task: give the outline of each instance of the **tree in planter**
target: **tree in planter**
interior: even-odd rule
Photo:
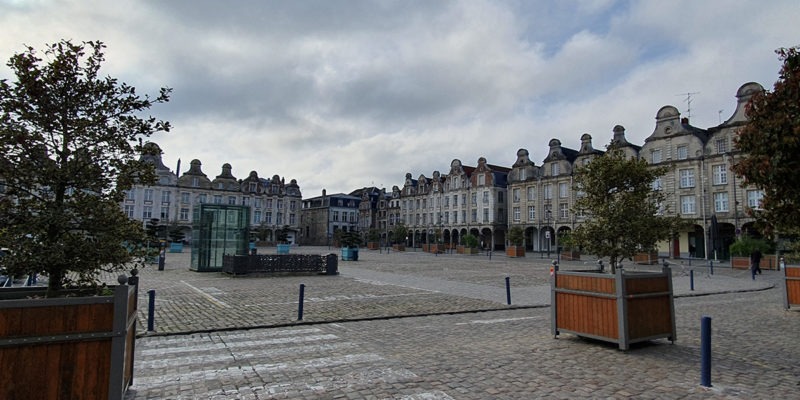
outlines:
[[[604,155],[593,159],[591,163],[578,169],[575,176],[576,190],[584,194],[576,199],[576,211],[592,216],[587,221],[573,231],[572,235],[576,244],[583,247],[586,251],[599,257],[608,257],[611,265],[611,273],[615,273],[618,262],[624,258],[631,257],[642,248],[648,249],[654,248],[658,242],[669,238],[683,224],[679,218],[661,216],[658,208],[666,202],[664,192],[652,190],[652,182],[667,172],[667,167],[652,167],[644,159],[628,158],[622,152],[611,145]]]
[[[367,240],[370,242],[380,242],[381,231],[375,228],[370,228],[367,234]]]
[[[744,179],[744,184],[763,190],[760,211],[749,210],[767,234],[777,231],[783,234],[800,234],[800,175],[796,174],[800,166],[800,159],[796,156],[800,150],[800,47],[778,49],[776,53],[783,62],[779,75],[779,79],[774,85],[772,92],[757,93],[752,96],[745,110],[748,122],[739,132],[735,140],[737,149],[744,155],[736,161],[732,169],[739,176]]]
[[[407,230],[407,229],[404,224],[401,223],[396,226],[393,231],[393,239],[395,243],[401,243],[404,245],[406,244]]]
[[[283,244],[287,243],[288,239],[288,235],[290,231],[290,227],[287,225],[285,225],[276,231],[276,238],[277,242]]]
[[[100,42],[73,43],[65,40],[47,46],[44,52],[45,64],[33,47],[13,56],[7,64],[16,76],[16,82],[0,81],[0,179],[5,185],[5,195],[0,201],[0,217],[6,228],[0,238],[0,245],[13,249],[13,255],[5,257],[0,261],[12,274],[39,273],[49,276],[48,295],[52,296],[68,285],[97,286],[101,271],[116,271],[144,264],[145,249],[139,245],[147,241],[141,224],[129,219],[119,205],[128,189],[136,182],[147,185],[156,183],[153,165],[138,160],[138,156],[155,147],[141,145],[141,139],[170,128],[169,123],[139,116],[154,104],[167,102],[171,89],[163,88],[155,99],[137,96],[134,88],[111,77],[100,77],[99,71],[104,59],[104,45]]]
[[[479,240],[476,236],[470,233],[471,234],[464,235],[462,239],[463,242],[466,247],[473,249],[478,247]]]
[[[524,241],[524,229],[519,226],[513,226],[509,231],[508,236],[509,242],[514,246],[522,246]]]
[[[342,231],[340,241],[342,247],[349,248],[357,248],[361,244],[362,240],[360,234],[356,231],[348,231],[343,233]]]
[[[169,235],[170,241],[173,243],[182,243],[184,238],[185,238],[185,234],[183,230],[177,223],[170,224]]]

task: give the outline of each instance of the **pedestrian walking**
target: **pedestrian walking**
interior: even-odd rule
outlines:
[[[760,263],[762,257],[762,253],[756,248],[750,255],[751,269],[752,279],[755,280],[756,273],[761,274]]]

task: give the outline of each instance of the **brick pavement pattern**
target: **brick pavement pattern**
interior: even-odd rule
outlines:
[[[156,289],[156,331],[137,339],[134,385],[126,398],[214,399],[328,398],[381,399],[673,398],[792,398],[800,392],[800,344],[795,343],[800,326],[800,312],[782,310],[781,291],[775,287],[781,273],[768,271],[752,282],[748,272],[717,266],[712,276],[705,266],[674,265],[673,278],[676,295],[677,342],[657,341],[637,345],[627,353],[609,345],[564,334],[555,340],[550,333],[549,307],[549,263],[536,255],[511,260],[497,252],[493,256],[437,255],[418,252],[390,253],[362,250],[358,262],[339,262],[341,276],[232,278],[220,274],[188,272],[188,254],[168,254],[166,271],[148,268],[141,273],[140,302],[140,332],[145,331],[147,290]],[[699,321],[702,315],[713,316],[712,388],[699,387]],[[305,321],[296,321],[299,283],[306,284]],[[562,263],[565,269],[593,268],[593,261]],[[506,305],[505,276],[512,282],[512,306]],[[327,253],[328,248],[292,248],[292,252]],[[687,270],[695,268],[695,291],[689,290]],[[625,268],[650,269],[655,267],[630,265]]]

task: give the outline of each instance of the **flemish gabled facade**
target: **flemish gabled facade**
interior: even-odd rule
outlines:
[[[660,251],[674,257],[689,256],[703,258],[727,258],[728,246],[742,233],[757,234],[753,226],[753,219],[747,216],[747,208],[759,208],[763,192],[743,186],[730,170],[740,155],[734,145],[737,132],[747,121],[744,109],[752,94],[765,90],[761,85],[751,82],[741,86],[737,92],[737,106],[732,116],[718,126],[706,129],[694,127],[674,106],[665,106],[658,110],[654,130],[641,147],[626,141],[624,127],[618,125],[613,128],[612,143],[630,157],[639,157],[654,165],[668,165],[669,173],[652,183],[654,188],[665,192],[667,199],[661,210],[666,215],[676,215],[693,222],[692,227],[671,240],[661,244]],[[509,177],[510,206],[509,227],[516,225],[524,228],[527,249],[538,251],[557,248],[555,232],[563,233],[575,228],[586,217],[573,213],[575,196],[572,177],[576,168],[590,163],[592,158],[602,155],[602,151],[594,149],[591,136],[585,133],[581,138],[581,149],[577,151],[562,147],[558,139],[549,141],[550,150],[541,167],[537,167],[529,160],[527,150],[520,149]]]
[[[409,229],[408,246],[418,246],[438,241],[450,247],[460,243],[460,238],[469,233],[479,237],[484,248],[502,247],[506,227],[507,203],[507,195],[506,191],[509,168],[488,164],[486,158],[480,157],[476,167],[464,166],[457,158],[451,162],[449,174],[443,175],[438,171],[434,171],[431,179],[421,175],[415,181],[410,173],[406,175],[405,185],[401,191],[399,200],[401,220]]]
[[[189,169],[179,177],[162,163],[162,150],[154,143],[149,143],[145,146],[155,146],[155,151],[146,152],[154,155],[145,155],[141,158],[155,165],[159,183],[153,186],[135,185],[127,194],[121,206],[129,218],[144,221],[154,218],[159,219],[161,224],[177,224],[187,233],[187,240],[191,238],[191,225],[194,208],[204,203],[242,205],[251,207],[251,219],[250,223],[252,231],[264,231],[267,242],[275,240],[275,232],[288,224],[290,231],[288,241],[294,242],[296,233],[299,229],[299,219],[302,194],[296,180],[291,180],[288,184],[276,174],[270,180],[259,178],[256,172],[252,170],[247,179],[239,180],[233,175],[231,165],[226,163],[222,167],[221,173],[212,180],[202,171],[202,163],[198,160],[192,160]]]

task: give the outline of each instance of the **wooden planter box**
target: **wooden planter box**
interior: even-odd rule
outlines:
[[[422,244],[421,247],[423,252],[429,252],[430,245],[428,244]]]
[[[429,251],[432,253],[443,253],[445,249],[445,245],[441,244],[431,244],[429,247]]]
[[[785,306],[787,310],[793,306],[800,306],[800,266],[790,266],[784,266],[785,296]]]
[[[561,251],[560,256],[561,260],[570,261],[576,260],[580,260],[580,252],[578,251],[574,251],[569,250],[565,251]]]
[[[642,264],[653,265],[658,263],[658,252],[641,252],[634,254],[633,262],[637,264]]]
[[[457,248],[457,254],[478,254],[478,249],[476,248],[470,248],[462,245],[458,245]]]
[[[764,255],[760,261],[759,265],[762,270],[776,270],[778,267],[778,263],[777,256],[773,255]],[[749,256],[745,257],[737,256],[731,256],[731,267],[735,269],[750,269],[751,265]]]
[[[632,343],[667,337],[673,343],[676,339],[675,319],[671,270],[667,267],[660,272],[625,272],[619,269],[615,275],[599,272],[555,271],[551,284],[551,326],[554,337],[564,332],[610,342],[617,343],[620,349],[627,350]]]
[[[380,246],[379,242],[367,242],[367,248],[370,250],[379,250]]]
[[[405,251],[405,245],[399,244],[394,244],[392,247],[393,250],[398,251]]]
[[[525,248],[522,246],[508,246],[506,249],[506,255],[513,258],[516,257],[525,257]]]
[[[123,399],[126,390],[132,383],[134,360],[134,344],[136,333],[137,295],[136,286],[121,285],[113,287],[113,294],[106,296],[53,298],[25,298],[29,296],[44,296],[45,290],[39,286],[0,290],[0,362],[3,371],[0,375],[0,399]]]

